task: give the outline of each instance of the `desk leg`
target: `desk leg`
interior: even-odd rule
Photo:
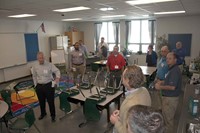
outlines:
[[[120,109],[120,95],[117,99],[118,109],[119,111]]]
[[[107,111],[107,121],[109,124],[110,120],[110,110],[109,106],[106,107]]]

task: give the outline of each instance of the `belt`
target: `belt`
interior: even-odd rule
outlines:
[[[82,63],[80,64],[72,64],[78,66],[83,65],[83,63]]]
[[[118,72],[122,70],[120,69],[116,69],[118,70],[111,70],[111,72]]]
[[[173,96],[161,95],[164,97],[179,97],[177,96]]]
[[[50,82],[46,83],[38,83],[38,85],[43,85],[41,86],[46,85],[52,83]]]

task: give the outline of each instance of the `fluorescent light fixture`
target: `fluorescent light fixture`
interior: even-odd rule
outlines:
[[[62,21],[73,21],[82,20],[82,18],[74,18],[70,19],[62,19]]]
[[[111,11],[115,9],[111,7],[107,7],[109,8],[101,8],[98,10],[105,11]]]
[[[123,17],[127,15],[113,15],[111,16],[102,16],[102,18],[108,18],[119,17]]]
[[[147,15],[141,15],[144,17],[149,17],[149,15],[145,14]]]
[[[87,7],[79,6],[81,7],[74,7],[70,8],[58,9],[52,11],[59,12],[70,12],[74,11],[87,10],[91,8]]]
[[[35,14],[18,14],[20,15],[15,15],[9,16],[7,17],[18,18],[28,17],[37,16]]]
[[[145,4],[158,3],[165,2],[176,1],[178,0],[133,0],[135,1],[131,0],[133,1],[127,1],[125,2],[131,5],[138,5]]]
[[[157,15],[168,14],[172,14],[185,13],[185,11],[171,11],[167,12],[156,12],[153,14]]]

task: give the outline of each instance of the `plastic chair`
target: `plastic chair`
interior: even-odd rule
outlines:
[[[106,80],[106,86],[105,84],[106,87],[99,92],[108,94],[112,95],[115,94],[119,89],[120,91],[120,89],[122,86],[122,79],[120,76],[120,81],[117,87],[117,82],[116,78],[118,78],[113,75],[110,77],[108,73],[105,80]],[[110,86],[110,80],[112,80],[111,84],[112,82],[112,86]],[[123,91],[125,91],[124,89]]]
[[[20,101],[22,105],[24,103],[22,102],[24,99],[28,99],[34,97],[35,97],[36,94],[34,90],[33,93],[31,96],[24,97],[22,98],[19,93],[20,90],[25,90],[33,88],[34,86],[33,80],[29,80],[25,81],[22,81],[18,83],[13,87],[16,93],[16,97],[17,101]]]
[[[91,73],[90,72],[86,72],[88,73],[84,74],[82,81],[81,85],[80,83],[80,88],[83,89],[90,89],[95,85],[91,83],[91,78],[92,80]],[[87,79],[88,80],[85,79],[86,77]]]
[[[98,101],[93,99],[87,98],[84,104],[83,108],[83,112],[86,120],[82,123],[80,124],[79,125],[80,128],[84,126],[90,121],[99,121],[101,116],[101,113],[99,109],[98,111],[97,105]]]
[[[100,72],[100,68],[98,64],[92,63],[91,64],[91,71],[96,73],[93,84],[95,84],[97,79]]]
[[[9,129],[17,131],[23,131],[25,133],[25,131],[29,129],[29,127],[30,129],[33,124],[34,126],[39,133],[41,133],[39,129],[37,127],[34,122],[35,122],[35,115],[33,109],[29,109],[25,114],[25,118],[17,118],[10,126],[9,124]]]
[[[59,119],[61,120],[67,116],[67,114],[71,113],[72,112],[70,103],[69,102],[67,98],[70,96],[69,94],[65,92],[61,92],[59,96],[60,104],[60,110],[64,111],[65,115]]]

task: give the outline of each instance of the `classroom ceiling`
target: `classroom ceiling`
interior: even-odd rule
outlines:
[[[37,16],[25,18],[21,18],[19,19],[27,20],[60,21],[63,19],[82,18],[81,22],[82,21],[101,21],[117,19],[117,20],[122,19],[130,19],[153,18],[163,17],[176,16],[200,15],[200,0],[181,0],[170,2],[157,3],[133,6],[126,3],[125,4],[125,0],[0,0],[0,19],[18,19],[16,18],[8,18],[9,15],[26,14],[36,14]],[[84,6],[92,9],[87,10],[70,12],[62,13],[52,11],[52,10],[65,8],[72,7],[76,7],[79,6]],[[183,14],[160,15],[154,15],[155,11],[156,12],[177,11],[184,10],[187,12]],[[113,18],[102,18],[102,16],[106,16],[109,15],[127,15],[123,17]],[[111,7],[116,10],[110,11],[100,11],[99,8],[106,8]],[[143,15],[150,15],[144,17]]]

